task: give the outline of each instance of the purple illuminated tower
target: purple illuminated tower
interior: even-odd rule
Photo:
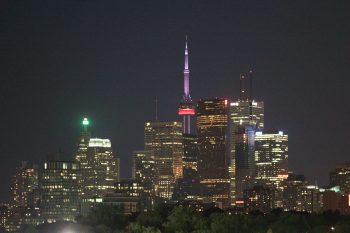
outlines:
[[[186,38],[185,53],[184,74],[184,94],[179,106],[178,113],[181,116],[183,116],[183,134],[190,134],[191,132],[191,116],[195,115],[195,108],[192,101],[190,94],[189,85],[189,73],[188,54],[187,39],[187,35]]]

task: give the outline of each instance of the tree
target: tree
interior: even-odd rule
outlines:
[[[112,229],[109,227],[103,224],[100,224],[96,226],[95,225],[94,229],[96,233],[112,233]]]
[[[338,222],[335,226],[333,231],[330,231],[336,233],[341,233],[350,232],[350,221],[340,221],[342,222]]]
[[[200,220],[202,220],[199,215],[195,210],[191,208],[181,207],[175,207],[172,211],[170,215],[168,217],[167,222],[163,224],[166,233],[167,232],[191,232],[197,229],[198,230],[203,227],[203,222]]]
[[[137,223],[132,223],[126,228],[126,232],[129,233],[160,233],[162,232],[158,229],[153,227],[146,227],[141,225]]]
[[[32,225],[28,225],[24,227],[23,232],[24,233],[38,233],[38,231],[36,227]]]
[[[249,233],[253,232],[253,222],[249,215],[241,214],[234,215],[220,214],[213,214],[210,219],[211,219],[211,231],[214,233],[244,233],[249,232]]]
[[[78,220],[83,224],[95,227],[101,225],[103,225],[111,229],[111,230],[122,229],[127,225],[128,220],[123,211],[120,207],[116,206],[101,206],[98,208],[94,209],[89,213],[87,217],[82,217]],[[105,228],[104,228],[101,226],[103,229],[107,229]]]

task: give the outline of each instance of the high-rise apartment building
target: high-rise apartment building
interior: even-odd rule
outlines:
[[[204,198],[214,202],[220,202],[224,208],[229,206],[229,191],[230,187],[229,178],[229,163],[227,134],[228,128],[228,100],[223,98],[216,98],[212,99],[199,100],[197,108],[197,126],[199,155],[198,160],[198,172],[201,189],[201,194]]]
[[[163,199],[170,199],[172,196],[176,179],[181,178],[183,173],[182,159],[183,155],[183,146],[182,123],[178,122],[145,122],[144,139],[144,147],[145,151],[151,151],[155,162],[154,191],[156,196]]]
[[[31,165],[24,161],[23,160],[21,167],[17,168],[16,171],[15,175],[12,177],[11,182],[11,189],[13,201],[14,206],[20,206],[24,207],[29,206],[31,201],[31,197],[33,196],[34,191],[38,189],[38,166],[34,164],[35,165]]]
[[[255,174],[255,182],[260,185],[266,186],[275,191],[274,199],[275,207],[283,207],[283,198],[282,196],[283,188],[281,184],[282,181],[288,178],[288,136],[282,131],[272,130],[262,132],[260,131],[255,133]]]
[[[41,183],[42,197],[41,201],[42,213],[43,220],[50,222],[63,221],[74,221],[76,216],[79,214],[80,192],[79,188],[80,170],[79,164],[68,159],[61,155],[55,155],[49,157],[47,161],[43,165],[43,171],[41,179]]]

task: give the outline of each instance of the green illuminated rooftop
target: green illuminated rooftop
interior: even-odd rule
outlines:
[[[82,124],[86,126],[89,125],[89,122],[87,118],[84,118],[82,122]]]

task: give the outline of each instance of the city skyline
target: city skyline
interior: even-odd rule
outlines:
[[[346,100],[350,97],[346,91],[349,81],[343,78],[350,75],[346,68],[349,51],[347,43],[350,34],[344,28],[349,25],[345,9],[338,5],[326,7],[326,2],[316,6],[310,3],[297,4],[287,9],[287,3],[270,3],[265,11],[260,11],[260,5],[221,3],[210,10],[206,8],[212,4],[202,3],[197,10],[190,2],[184,10],[180,3],[174,3],[170,9],[166,5],[159,5],[165,9],[152,17],[143,11],[133,23],[132,18],[141,8],[122,5],[135,11],[130,16],[114,11],[118,5],[113,2],[94,10],[95,4],[74,3],[70,11],[63,13],[57,6],[69,6],[68,2],[46,3],[52,18],[48,15],[43,6],[34,3],[33,11],[39,15],[40,22],[14,3],[5,3],[0,9],[10,11],[0,16],[5,26],[0,32],[8,34],[1,43],[5,56],[0,58],[4,67],[0,74],[5,79],[0,87],[3,130],[0,147],[4,166],[0,174],[1,188],[0,202],[9,200],[10,179],[23,159],[40,164],[47,155],[60,149],[73,157],[75,144],[80,132],[80,119],[85,116],[90,117],[93,137],[111,138],[113,153],[121,159],[122,177],[130,177],[132,151],[142,149],[144,122],[155,119],[155,107],[154,98],[158,99],[158,116],[161,121],[180,121],[177,111],[183,88],[183,53],[185,37],[187,33],[190,52],[191,74],[191,96],[195,103],[200,98],[226,97],[232,100],[239,97],[239,74],[254,69],[256,87],[253,93],[266,104],[266,128],[275,127],[286,131],[290,137],[289,166],[291,170],[305,175],[311,181],[317,179],[320,184],[328,184],[328,174],[336,165],[347,161],[346,134],[350,129],[344,120],[350,117]],[[132,20],[125,26],[120,25],[119,16]],[[251,12],[245,16],[236,9],[246,9],[251,6]],[[235,10],[237,18],[230,16],[228,9]],[[163,23],[157,21],[158,17],[167,18]],[[223,11],[222,15],[215,17],[215,11]],[[21,39],[28,32],[34,32],[25,39]],[[331,23],[343,19],[336,27]],[[146,34],[143,40],[136,37]],[[289,25],[288,29],[278,19]],[[306,34],[310,30],[314,30],[312,35]],[[141,6],[151,9],[150,4]],[[185,16],[180,17],[180,8]],[[73,28],[81,28],[73,33]],[[148,28],[152,32],[144,34]],[[76,15],[82,9],[81,16]],[[22,16],[15,19],[13,15]],[[172,25],[174,19],[178,24]],[[284,14],[293,18],[288,19]]]

